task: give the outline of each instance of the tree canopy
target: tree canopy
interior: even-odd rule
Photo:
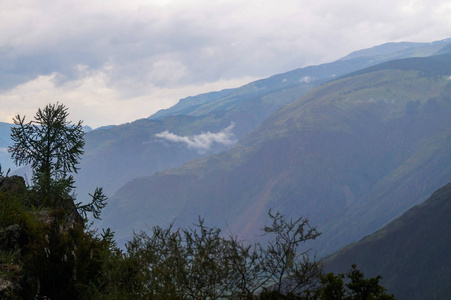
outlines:
[[[43,109],[39,108],[32,121],[26,122],[24,116],[17,115],[13,120],[16,126],[11,129],[11,138],[14,144],[8,148],[12,158],[17,166],[30,164],[33,171],[33,175],[32,180],[35,187],[44,194],[48,194],[52,191],[61,194],[70,192],[73,187],[74,181],[73,176],[69,173],[77,173],[78,169],[77,165],[83,152],[84,142],[84,133],[82,129],[82,120],[76,124],[72,124],[68,119],[68,110],[63,104],[57,103],[46,105]]]

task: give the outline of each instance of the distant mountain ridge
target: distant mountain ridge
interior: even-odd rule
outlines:
[[[187,112],[200,105],[217,99],[225,97],[231,94],[234,89],[226,89],[220,91],[207,93],[195,96],[188,97],[180,100],[177,104],[167,109],[163,109],[150,116],[149,119],[160,119],[166,117],[164,116],[179,114],[188,114],[183,110],[188,110]]]
[[[440,51],[442,54],[429,57],[417,57],[407,58],[391,61],[386,62],[344,75],[341,78],[351,77],[356,75],[368,73],[386,69],[413,70],[417,71],[422,72],[430,76],[444,76],[446,75],[451,76],[451,71],[448,67],[451,60],[451,46],[447,52]]]
[[[148,118],[153,119],[157,119],[171,115],[198,115],[204,113],[205,109],[199,109],[211,102],[223,102],[250,94],[254,97],[259,93],[268,93],[269,91],[292,87],[302,83],[309,83],[313,81],[317,81],[315,86],[339,76],[365,68],[385,61],[416,56],[419,57],[431,56],[446,48],[445,46],[451,43],[451,38],[431,43],[410,43],[406,42],[396,43],[389,43],[367,49],[356,51],[334,62],[320,65],[307,67],[272,76],[266,79],[262,79],[239,88],[207,93],[182,99],[175,105],[168,109],[161,110]]]
[[[451,224],[451,184],[447,184],[436,191],[423,203],[414,207],[376,232],[344,248],[323,260],[327,272],[345,272],[351,264],[355,264],[368,276],[381,275],[383,284],[401,300],[442,299],[448,299],[451,292]]]
[[[442,50],[444,45],[447,45],[451,43],[451,38],[446,39],[428,43],[399,42],[394,42],[386,43],[381,45],[366,49],[355,51],[339,60],[346,60],[355,58],[360,57],[378,56],[385,55],[391,56],[392,59],[397,59],[409,57],[421,57],[434,55],[438,54]]]

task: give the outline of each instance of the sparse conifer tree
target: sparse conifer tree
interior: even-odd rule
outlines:
[[[77,165],[83,152],[84,142],[84,133],[82,129],[82,120],[76,124],[72,124],[68,119],[68,109],[62,104],[47,104],[43,109],[39,108],[35,116],[33,121],[26,122],[24,117],[17,115],[13,120],[16,126],[11,129],[11,138],[14,144],[8,148],[12,158],[17,166],[27,165],[30,164],[33,172],[32,180],[35,188],[44,195],[48,195],[52,192],[60,195],[69,193],[73,189],[74,181],[73,176],[69,173],[77,173],[78,169]]]

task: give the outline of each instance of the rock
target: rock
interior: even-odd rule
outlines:
[[[10,293],[14,290],[14,283],[11,281],[4,278],[0,277],[0,298],[4,299],[8,299],[5,297],[8,297]]]
[[[22,289],[20,282],[22,278],[20,275],[21,271],[21,267],[17,265],[13,264],[0,264],[0,273],[2,273],[2,276],[0,276],[0,299],[23,299],[19,296]]]
[[[15,193],[23,191],[26,187],[23,177],[18,176],[14,175],[15,176],[4,177],[0,177],[0,192],[10,192]]]
[[[0,228],[0,250],[7,251],[14,251],[18,249],[20,247],[19,242],[20,237],[22,229],[21,229],[20,225],[16,224],[14,224],[4,228]]]

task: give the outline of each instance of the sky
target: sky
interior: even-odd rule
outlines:
[[[181,98],[207,92],[240,86],[255,80],[302,67],[334,61],[354,51],[389,42],[430,42],[451,37],[451,1],[445,0],[267,0],[112,0],[105,1],[91,0],[0,0],[0,122],[12,122],[12,117],[18,114],[31,119],[39,107],[58,102],[67,105],[72,121],[83,120],[85,125],[93,127],[130,122],[140,118],[146,118],[160,109],[172,106]]]

